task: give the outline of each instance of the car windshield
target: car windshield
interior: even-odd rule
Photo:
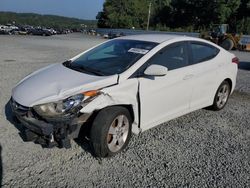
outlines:
[[[102,76],[106,76],[110,75],[119,74],[126,70],[147,53],[158,44],[156,43],[143,41],[131,40],[120,39],[116,39],[105,43],[85,53],[73,61],[71,62],[66,62],[63,64],[67,67],[77,71],[89,73]]]

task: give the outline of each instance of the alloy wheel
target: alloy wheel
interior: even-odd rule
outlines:
[[[226,103],[227,102],[230,90],[229,86],[226,84],[224,84],[219,90],[218,94],[217,95],[216,101],[217,105],[219,108],[223,108]]]
[[[128,137],[129,129],[129,122],[128,118],[124,115],[120,115],[116,117],[110,126],[107,137],[107,141],[108,147],[111,152],[116,152],[120,150],[124,145]]]

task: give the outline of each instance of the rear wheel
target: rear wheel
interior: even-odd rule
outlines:
[[[120,152],[127,146],[131,136],[131,126],[132,122],[131,117],[129,112],[126,108],[117,106],[115,107],[109,107],[102,110],[98,113],[92,125],[90,132],[90,141],[94,152],[97,157],[109,157],[114,155]]]
[[[219,87],[214,98],[214,100],[213,104],[210,108],[213,110],[217,111],[223,109],[225,106],[228,100],[231,90],[231,88],[228,82],[227,81],[223,81],[221,85]]]
[[[234,45],[233,41],[229,38],[226,39],[222,42],[220,46],[227,50],[232,50],[234,46]]]

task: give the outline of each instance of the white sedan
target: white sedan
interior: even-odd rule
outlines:
[[[29,75],[18,83],[12,92],[11,104],[13,111],[19,122],[24,126],[27,140],[42,144],[45,147],[70,147],[70,140],[85,135],[78,133],[83,132],[89,139],[94,152],[99,157],[105,157],[112,156],[121,151],[128,145],[132,132],[136,134],[183,115],[205,107],[215,110],[223,109],[235,87],[238,67],[238,58],[216,45],[201,39],[183,36],[153,34],[151,35],[138,35],[122,37],[108,41],[86,51],[63,63],[48,66]]]

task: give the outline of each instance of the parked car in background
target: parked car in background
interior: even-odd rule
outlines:
[[[32,29],[28,32],[33,35],[47,36],[51,36],[52,35],[51,31],[50,31],[46,29],[36,28],[37,29]]]
[[[59,34],[68,34],[69,32],[69,30],[63,29],[56,29],[56,33]]]
[[[0,34],[12,34],[12,32],[19,29],[18,27],[10,24],[6,24],[8,25],[0,25]]]
[[[118,33],[116,33],[111,31],[107,34],[104,34],[103,37],[107,39],[112,39],[124,36],[126,35],[122,32]]]
[[[51,28],[48,28],[44,30],[48,30],[52,35],[56,35],[57,33],[55,29]]]
[[[30,34],[34,35],[47,36],[51,36],[52,34],[49,30],[40,28],[34,28],[30,30],[29,33]]]
[[[87,32],[87,34],[92,35],[96,35],[96,30],[92,29],[88,29]]]
[[[70,139],[87,136],[89,139],[94,152],[99,157],[105,157],[112,156],[123,150],[128,144],[132,132],[137,134],[147,130],[172,119],[202,108],[207,107],[216,111],[224,108],[235,87],[239,60],[235,55],[212,43],[201,39],[183,36],[154,34],[150,35],[139,35],[122,37],[103,43],[96,47],[86,51],[63,63],[48,66],[29,75],[18,83],[12,91],[11,105],[15,116],[25,127],[25,134],[29,141],[34,141],[46,147],[70,147]],[[85,135],[79,134],[80,130],[85,131]]]
[[[10,33],[6,28],[6,26],[2,25],[0,25],[0,34],[10,34]]]
[[[19,30],[18,34],[21,35],[27,35],[28,34],[28,30],[26,28],[22,27],[19,29]]]

